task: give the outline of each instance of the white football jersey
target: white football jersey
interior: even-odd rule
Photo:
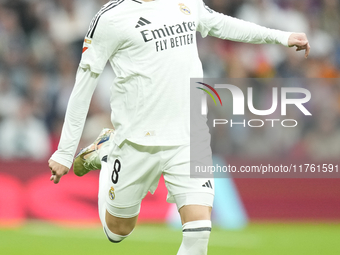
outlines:
[[[139,0],[115,0],[105,4],[92,21],[85,39],[82,58],[80,64],[81,70],[89,70],[94,73],[101,74],[108,60],[116,74],[116,78],[111,87],[111,106],[112,112],[111,119],[115,129],[114,141],[119,145],[126,139],[138,144],[149,146],[167,146],[188,144],[190,140],[190,78],[203,78],[202,66],[198,54],[196,42],[196,31],[200,32],[203,37],[210,35],[224,39],[243,42],[256,43],[273,43],[282,44],[287,46],[290,33],[269,29],[215,12],[210,9],[200,0],[157,0],[146,2]],[[77,74],[77,81],[69,103],[61,139],[58,150],[52,157],[55,161],[71,167],[73,157],[82,132],[90,98],[96,85],[93,77],[80,70]],[[85,109],[76,111],[75,107],[82,107]]]

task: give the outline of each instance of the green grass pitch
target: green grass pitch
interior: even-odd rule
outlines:
[[[172,229],[164,225],[138,225],[130,237],[119,244],[113,244],[107,241],[100,227],[94,228],[66,228],[41,222],[31,222],[20,228],[12,229],[0,229],[0,255],[92,255],[97,254],[101,255],[126,254],[151,255],[149,254],[175,255],[181,242],[181,231]],[[210,239],[208,255],[268,255],[317,255],[340,254],[340,225],[336,223],[311,224],[303,223],[253,223],[243,230],[235,231],[226,231],[214,226]]]

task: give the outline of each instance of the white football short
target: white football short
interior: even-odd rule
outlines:
[[[107,174],[107,183],[99,184],[106,186],[107,191],[106,193],[107,211],[114,216],[124,218],[130,218],[139,214],[142,199],[147,195],[149,190],[152,194],[156,190],[161,175],[163,174],[166,186],[168,191],[167,202],[176,203],[178,209],[185,205],[202,205],[212,207],[214,196],[214,180],[206,178],[190,178],[190,146],[144,146],[136,144],[127,140],[119,147],[113,142],[107,147],[106,151],[101,151],[102,163],[102,170],[101,174]],[[211,153],[207,153],[205,160],[211,161]]]

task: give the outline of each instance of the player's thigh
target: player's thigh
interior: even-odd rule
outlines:
[[[107,162],[108,168],[106,202],[106,208],[109,214],[117,218],[134,218],[139,214],[141,202],[148,192],[149,191],[153,192],[156,189],[161,172],[159,165],[159,156],[153,147],[146,147],[134,144],[128,141],[125,141],[122,146],[113,145],[108,155]]]
[[[100,178],[100,184],[98,198],[99,215],[107,235],[109,236],[105,228],[108,228],[111,232],[122,236],[126,236],[131,233],[135,226],[138,216],[138,215],[133,217],[129,217],[130,214],[135,215],[139,210],[140,205],[136,206],[132,211],[131,208],[126,209],[121,209],[120,213],[126,218],[122,218],[111,215],[107,210],[106,197],[107,199],[107,190],[109,190],[109,196],[115,196],[113,189],[108,189],[110,183],[107,181],[109,174],[108,172],[109,168],[107,162],[107,155],[109,155],[102,151],[100,151],[104,153],[102,159],[101,165]]]
[[[211,209],[213,205],[214,195],[214,178],[192,178],[190,175],[190,146],[182,146],[178,147],[169,161],[165,170],[163,170],[163,174],[168,191],[168,196],[167,201],[171,203],[176,203],[178,209],[184,221],[192,221],[193,219],[200,220],[210,219]],[[202,160],[209,164],[212,164],[211,153],[208,151],[201,160]],[[188,216],[192,214],[192,217]]]

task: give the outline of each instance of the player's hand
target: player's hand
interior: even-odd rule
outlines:
[[[58,163],[51,159],[49,159],[48,164],[49,162],[49,167],[51,171],[52,176],[51,174],[50,180],[54,182],[56,184],[60,182],[61,177],[69,172],[69,168],[63,165]]]
[[[305,58],[307,58],[310,52],[310,50],[311,48],[307,37],[306,34],[302,33],[292,33],[290,37],[289,36],[288,45],[290,47],[297,47],[296,51],[300,51],[305,50]]]

